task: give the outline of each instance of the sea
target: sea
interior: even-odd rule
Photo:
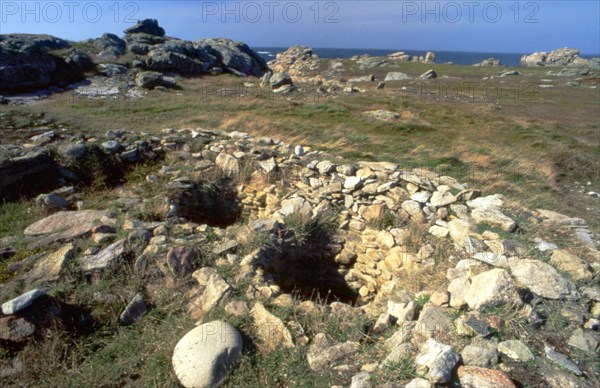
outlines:
[[[527,53],[503,53],[481,52],[433,51],[436,55],[436,63],[440,64],[449,63],[460,65],[473,65],[491,57],[499,59],[504,66],[519,66],[520,58]],[[386,56],[394,52],[403,51],[407,54],[414,56],[425,56],[428,51],[410,50],[361,49],[325,48],[313,48],[313,52],[320,58],[349,58],[356,55],[361,55],[368,54],[372,56]],[[276,47],[254,47],[253,49],[257,52],[267,61],[275,59],[277,53],[284,52],[288,48]],[[583,58],[590,58],[594,56],[583,55],[579,55]]]

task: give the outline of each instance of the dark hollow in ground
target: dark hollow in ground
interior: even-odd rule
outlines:
[[[299,240],[291,232],[276,242],[263,246],[260,255],[264,258],[261,262],[265,271],[273,276],[274,281],[281,288],[283,292],[295,294],[299,299],[318,301],[328,303],[337,301],[355,305],[358,299],[358,293],[348,285],[343,275],[339,272],[340,266],[335,260],[336,255],[341,249],[340,241],[328,230],[318,226],[309,232],[307,237]]]
[[[235,223],[240,219],[242,212],[242,207],[239,201],[234,181],[229,178],[223,177],[214,181],[208,182],[198,182],[190,180],[177,180],[169,184],[169,205],[170,207],[169,216],[176,216],[185,218],[190,221],[211,226],[224,228]]]

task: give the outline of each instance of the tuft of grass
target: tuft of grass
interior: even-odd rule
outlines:
[[[382,386],[385,384],[393,384],[407,381],[417,377],[414,361],[411,357],[406,357],[401,359],[396,363],[392,363],[377,371],[371,375],[370,382],[372,382],[374,386]]]
[[[326,240],[334,235],[337,230],[337,215],[333,212],[322,215],[318,217],[311,218],[305,217],[297,213],[290,214],[284,217],[284,222],[286,230],[293,235],[295,241],[299,246],[306,245],[316,245],[317,242]]]

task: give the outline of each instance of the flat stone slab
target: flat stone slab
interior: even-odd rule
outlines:
[[[106,214],[102,211],[90,210],[84,210],[82,211],[62,211],[40,220],[26,228],[24,232],[25,236],[35,236],[42,237],[27,246],[31,249],[34,249],[48,245],[58,241],[67,242],[76,238],[90,233],[93,227],[100,218]]]

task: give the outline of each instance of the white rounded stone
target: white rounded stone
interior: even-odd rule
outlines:
[[[175,346],[172,361],[175,373],[183,386],[187,388],[199,388],[218,387],[224,382],[233,364],[240,355],[242,350],[242,338],[239,332],[228,323],[220,321],[212,321],[201,325],[188,332]]]

